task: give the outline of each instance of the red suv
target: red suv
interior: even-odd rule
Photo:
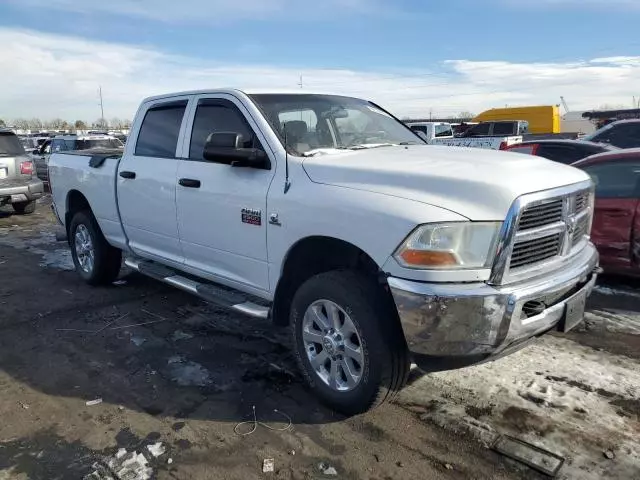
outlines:
[[[573,166],[584,170],[591,176],[596,185],[595,204],[595,211],[592,230],[592,240],[597,247],[601,257],[601,265],[607,272],[640,275],[640,148],[634,148],[609,152],[591,156],[573,164]]]

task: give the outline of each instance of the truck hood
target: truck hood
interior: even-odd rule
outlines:
[[[587,174],[575,168],[526,154],[456,147],[426,146],[409,146],[385,147],[309,157],[304,159],[303,167],[313,182],[369,191],[413,200],[447,209],[475,221],[490,220],[503,220],[514,200],[524,194],[577,183],[590,179]]]

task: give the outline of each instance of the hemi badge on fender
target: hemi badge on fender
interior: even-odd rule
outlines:
[[[248,224],[260,226],[261,224],[261,210],[250,209],[246,208],[242,208],[241,212],[242,222]]]

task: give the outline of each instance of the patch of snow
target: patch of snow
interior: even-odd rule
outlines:
[[[157,442],[157,443],[150,445],[147,446],[147,450],[154,456],[152,457],[158,457],[162,455],[166,452],[166,449],[162,443],[163,442]]]
[[[194,335],[181,331],[183,330],[179,330],[175,331],[171,338],[172,338],[172,341],[176,342],[181,340],[185,340],[192,339]]]
[[[92,466],[93,472],[85,476],[83,480],[150,480],[153,475],[153,471],[144,455],[136,452],[129,452],[122,447],[113,457],[107,459],[103,462],[97,462]]]
[[[632,290],[617,288],[608,287],[600,285],[596,285],[593,291],[602,295],[615,296],[621,295],[624,296],[640,297],[640,292]]]
[[[536,343],[516,353],[493,362],[462,369],[425,375],[403,391],[400,397],[400,402],[427,407],[422,417],[446,428],[471,434],[489,446],[499,433],[506,433],[571,459],[566,463],[561,472],[571,478],[591,479],[616,478],[632,478],[640,472],[640,443],[638,418],[619,406],[626,402],[634,406],[640,397],[640,361],[599,351],[583,346],[564,338],[545,336]],[[603,446],[617,449],[615,462],[611,462],[602,455]]]
[[[589,328],[601,328],[609,332],[622,333],[626,333],[634,335],[640,335],[640,314],[635,312],[621,311],[617,311],[614,313],[602,310],[593,310],[585,313],[585,322]]]
[[[139,347],[141,346],[147,341],[146,338],[138,336],[132,336],[130,340],[135,346]]]
[[[183,357],[175,356],[168,359],[168,367],[170,378],[179,385],[184,386],[198,386],[202,387],[211,385],[213,382],[209,371],[201,365],[195,362],[185,360]]]

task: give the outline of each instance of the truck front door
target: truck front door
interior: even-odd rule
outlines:
[[[129,245],[134,252],[142,256],[182,264],[184,259],[181,251],[177,228],[176,189],[178,162],[177,155],[178,141],[181,137],[188,97],[177,97],[170,100],[161,100],[144,104],[137,114],[131,137],[119,166],[117,182],[118,205],[124,229],[129,241]]]
[[[271,163],[270,168],[263,169],[240,167],[204,160],[203,149],[208,136],[214,132],[232,132],[241,134],[247,146],[264,149],[270,156],[266,141],[241,102],[231,95],[220,94],[216,95],[202,95],[195,98],[191,110],[181,159],[178,170],[177,204],[180,239],[185,258],[185,265],[196,270],[198,274],[231,286],[240,285],[262,291],[269,291],[266,235],[267,225],[266,211],[267,194],[275,169],[275,164]]]

